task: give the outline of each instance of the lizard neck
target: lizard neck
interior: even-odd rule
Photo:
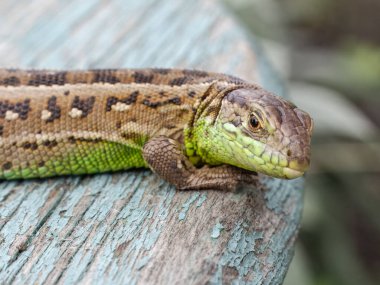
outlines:
[[[222,103],[223,98],[230,92],[243,86],[241,86],[221,81],[216,81],[212,83],[203,95],[198,100],[194,106],[196,109],[185,128],[184,129],[185,153],[193,164],[199,166],[205,163],[213,165],[219,165],[221,162],[208,155],[209,144],[208,144],[210,133],[214,127],[215,122],[217,119]]]

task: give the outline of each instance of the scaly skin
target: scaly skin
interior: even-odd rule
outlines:
[[[258,86],[227,75],[190,70],[148,69],[71,71],[32,71],[0,69],[0,179],[39,178],[60,175],[94,173],[113,171],[142,167],[147,167],[180,189],[234,189],[239,183],[255,183],[257,172],[280,178],[293,178],[301,176],[309,165],[312,120],[307,114],[285,100],[270,93]]]

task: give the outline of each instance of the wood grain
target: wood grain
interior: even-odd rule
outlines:
[[[112,284],[281,284],[293,255],[295,240],[301,217],[303,194],[303,179],[288,181],[268,178],[261,178],[266,190],[244,189],[237,193],[225,193],[213,191],[197,192],[179,192],[148,171],[131,171],[122,173],[28,181],[0,182],[0,284],[7,284]],[[127,0],[100,1],[48,0],[21,1],[2,0],[0,4],[0,66],[5,67],[69,69],[77,68],[160,67],[194,68],[230,73],[248,80],[255,81],[283,96],[282,86],[270,67],[255,39],[247,35],[229,14],[216,1],[154,0],[137,1]]]

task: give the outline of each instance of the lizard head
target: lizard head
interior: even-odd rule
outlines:
[[[210,162],[231,164],[241,168],[266,174],[274,177],[292,179],[303,175],[310,163],[310,146],[313,123],[309,115],[291,103],[260,88],[253,87],[233,90],[222,99],[220,110],[213,124],[208,126],[209,131],[205,134],[206,140],[210,142],[203,153],[207,153],[207,158]]]

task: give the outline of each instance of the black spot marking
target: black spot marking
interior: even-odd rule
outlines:
[[[121,125],[121,121],[117,121],[116,124],[116,128],[119,129],[120,129],[122,124]]]
[[[106,112],[108,112],[112,110],[112,106],[118,103],[119,102],[129,105],[134,104],[137,100],[138,94],[139,96],[139,91],[133,91],[128,97],[120,99],[117,98],[112,96],[107,98],[106,107]]]
[[[102,142],[102,139],[100,138],[76,138],[77,143],[78,142],[93,143],[97,143]]]
[[[43,85],[47,86],[58,85],[64,85],[66,82],[66,78],[67,72],[63,71],[61,72],[45,73],[43,72],[33,73],[27,85],[34,86],[38,86]]]
[[[183,74],[187,76],[196,77],[205,77],[209,76],[209,73],[204,71],[196,70],[183,70]]]
[[[54,140],[46,140],[48,141],[44,141],[43,144],[45,146],[49,148],[52,148],[58,145],[58,142]]]
[[[135,72],[133,75],[134,79],[136,83],[151,83],[154,77],[154,75],[153,74],[147,75],[141,72]]]
[[[23,102],[11,103],[7,100],[0,102],[0,118],[5,118],[5,115],[7,111],[11,111],[17,113],[18,113],[20,119],[24,120],[27,119],[29,111],[30,111],[30,99],[25,99]]]
[[[146,99],[142,101],[142,103],[147,106],[150,107],[155,108],[159,106],[162,102],[152,102]]]
[[[0,125],[0,136],[2,136],[4,131],[4,126],[2,125]]]
[[[38,164],[38,167],[44,167],[45,166],[45,162],[44,161],[40,161]]]
[[[162,68],[156,68],[152,70],[154,71],[152,72],[154,72],[164,75],[168,74],[170,71],[170,69]]]
[[[196,92],[194,91],[189,91],[188,94],[189,97],[194,98],[196,94]]]
[[[290,157],[292,155],[292,151],[289,149],[287,152],[287,156]]]
[[[114,105],[120,100],[117,98],[112,96],[107,98],[106,107],[106,112],[111,111],[112,107],[112,105]]]
[[[76,140],[74,136],[69,136],[68,138],[68,142],[72,144],[75,144],[76,142]]]
[[[19,79],[15,76],[11,76],[7,78],[5,78],[2,80],[0,80],[0,85],[9,86],[19,86],[21,83]]]
[[[26,142],[22,144],[22,146],[24,149],[28,149],[31,148],[31,143],[30,142]]]
[[[94,70],[94,76],[93,83],[108,83],[112,84],[119,83],[120,81],[120,79],[115,76],[114,73],[115,70],[111,70],[111,69],[109,70]]]
[[[123,99],[121,99],[121,102],[126,104],[129,105],[130,105],[136,102],[137,98],[139,94],[139,91],[135,91],[131,93],[127,98]]]
[[[36,143],[31,143],[30,146],[31,150],[35,150],[38,149],[38,144]]]
[[[48,122],[52,122],[56,119],[59,119],[61,115],[61,110],[59,106],[57,104],[57,97],[55,96],[53,96],[49,98],[47,105],[47,110],[51,112],[51,116],[45,121]]]
[[[77,138],[73,136],[69,136],[68,138],[68,142],[72,144],[81,143],[81,142],[88,143],[97,143],[102,142],[102,139],[100,138],[79,138],[79,137]]]
[[[142,134],[141,133],[133,132],[125,132],[127,133],[122,133],[121,136],[122,137],[127,140],[131,139],[132,140],[140,139],[142,138]]]
[[[91,113],[95,102],[95,96],[92,96],[85,99],[80,99],[79,96],[75,96],[75,97],[72,103],[71,108],[75,108],[82,111],[81,118],[83,118],[87,116]]]
[[[181,98],[179,97],[175,97],[170,99],[166,101],[169,103],[172,103],[178,105],[182,104],[181,103]]]
[[[12,163],[11,162],[7,162],[3,164],[2,167],[3,170],[8,170],[12,168]]]
[[[174,86],[179,86],[183,85],[187,83],[189,79],[188,77],[177,77],[179,78],[175,78],[169,82],[169,85]]]
[[[70,93],[69,89],[68,91],[67,89],[64,93],[65,96],[68,96]]]
[[[162,101],[157,101],[153,102],[148,100],[148,99],[143,100],[143,102],[142,103],[147,106],[153,108],[157,108],[157,107],[165,105],[170,104],[180,105],[181,103],[181,98],[179,97],[175,97]]]
[[[166,97],[167,95],[165,91],[160,91],[159,93],[160,97]],[[149,97],[150,97],[150,96],[149,95]]]

